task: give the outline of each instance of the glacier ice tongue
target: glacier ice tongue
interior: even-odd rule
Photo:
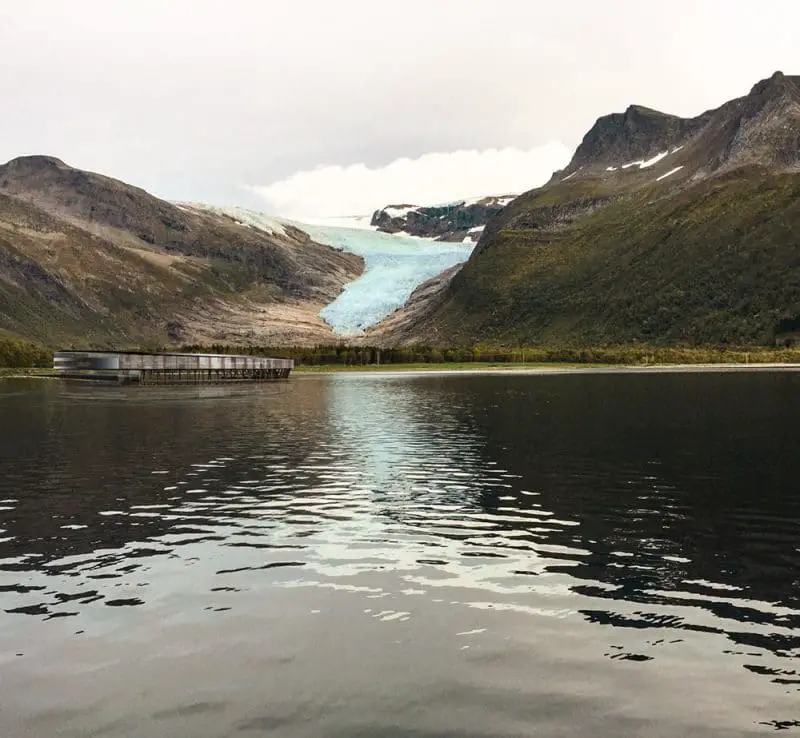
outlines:
[[[305,231],[316,241],[362,256],[365,261],[365,270],[361,277],[345,286],[343,292],[320,312],[320,316],[340,335],[357,335],[403,305],[416,287],[447,269],[466,260],[474,248],[474,243],[468,244],[441,242],[362,229],[298,223],[298,227]]]

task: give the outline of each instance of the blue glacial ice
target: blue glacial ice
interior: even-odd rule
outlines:
[[[324,225],[298,224],[306,232],[315,240],[361,256],[365,259],[365,270],[361,277],[345,286],[343,292],[320,312],[320,316],[340,335],[354,335],[377,323],[405,303],[414,289],[424,282],[468,258],[474,247],[474,243],[465,244],[441,242],[401,235],[392,235],[366,229]]]

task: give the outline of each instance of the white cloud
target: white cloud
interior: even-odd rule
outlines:
[[[533,144],[556,140],[575,146],[597,118],[635,103],[681,115],[695,115],[743,93],[778,69],[796,75],[800,61],[797,42],[800,5],[796,0],[770,0],[766,3],[725,0],[670,0],[668,18],[692,18],[690,23],[668,22],[662,2],[563,0],[552,4],[519,0],[405,0],[401,3],[371,0],[295,0],[291,2],[256,0],[69,0],[0,0],[0,48],[11,72],[0,73],[0,95],[4,113],[0,127],[0,162],[23,154],[50,153],[77,167],[98,171],[136,184],[163,198],[264,207],[255,195],[241,190],[240,184],[268,184],[323,164],[362,163],[377,168],[402,156],[508,147],[526,150]]]
[[[270,212],[293,218],[338,216],[370,213],[379,207],[394,203],[430,204],[483,195],[519,193],[543,184],[556,169],[564,168],[573,152],[562,143],[552,142],[529,150],[513,148],[429,153],[415,159],[400,158],[382,167],[370,168],[362,164],[344,166],[322,166],[310,171],[301,171],[267,186],[259,186],[251,189],[266,200]]]

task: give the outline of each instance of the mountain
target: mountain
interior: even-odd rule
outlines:
[[[331,330],[316,314],[364,269],[360,258],[317,243],[298,228],[272,223],[249,225],[228,214],[168,203],[132,186],[105,176],[76,169],[51,156],[28,156],[0,165],[0,331],[54,345],[68,343],[119,346],[174,342],[207,343],[310,343],[331,338]]]
[[[400,233],[423,238],[429,238],[442,241],[473,243],[477,242],[487,222],[502,211],[503,207],[515,198],[507,195],[502,197],[492,196],[468,200],[461,200],[441,205],[423,206],[404,204],[389,205],[374,212],[371,221],[371,225],[381,231],[394,234]]]
[[[594,345],[640,342],[659,344],[762,344],[780,340],[792,326],[800,326],[800,78],[777,74],[756,84],[748,94],[693,118],[680,118],[634,104],[623,112],[601,117],[584,137],[568,166],[543,186],[519,196],[490,221],[464,267],[417,290],[404,310],[374,329],[368,340],[386,343],[466,343]]]

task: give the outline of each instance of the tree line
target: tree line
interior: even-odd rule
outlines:
[[[36,344],[22,340],[11,339],[0,336],[0,367],[11,368],[52,367],[53,358],[52,351]]]
[[[519,364],[564,363],[587,364],[628,364],[641,365],[667,363],[685,364],[696,363],[783,363],[800,361],[800,351],[796,349],[757,347],[753,348],[709,347],[656,347],[644,345],[589,348],[559,347],[529,347],[505,348],[476,346],[468,348],[427,346],[423,345],[391,348],[342,344],[305,347],[240,346],[223,344],[214,344],[210,346],[190,345],[184,346],[179,350],[189,352],[232,353],[290,358],[299,366],[437,364]]]
[[[643,345],[589,348],[559,347],[529,347],[507,348],[476,346],[472,347],[440,347],[423,345],[391,348],[342,344],[321,345],[310,347],[244,346],[218,343],[210,345],[189,345],[159,349],[163,351],[258,355],[293,359],[298,366],[360,366],[418,364],[533,364],[551,363],[648,365],[652,364],[800,362],[800,349],[783,348],[677,347],[656,347]],[[50,349],[27,341],[0,337],[0,368],[52,367],[53,354]]]

